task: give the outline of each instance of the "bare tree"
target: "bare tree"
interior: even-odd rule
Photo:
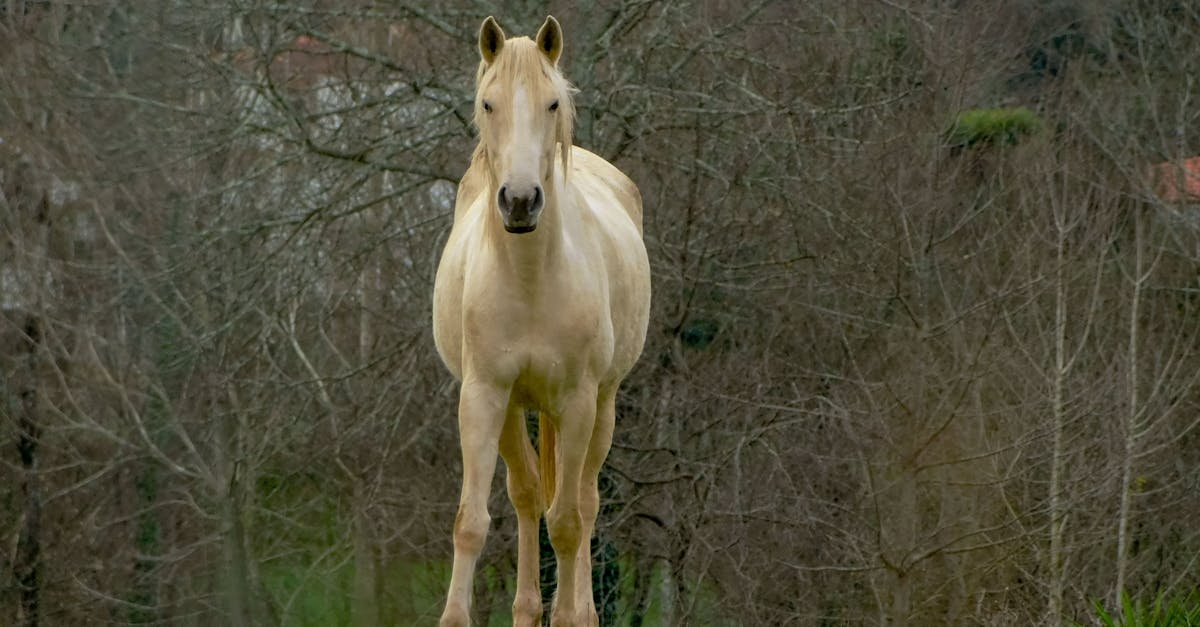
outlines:
[[[0,339],[4,344],[0,461],[0,622],[19,624],[432,623],[442,602],[458,474],[452,386],[438,364],[427,326],[434,263],[473,140],[469,121],[475,30],[487,12],[530,32],[551,12],[574,34],[562,62],[579,87],[577,141],[628,171],[643,191],[655,294],[647,350],[621,396],[596,550],[608,553],[612,624],[1086,623],[1096,601],[1178,594],[1197,586],[1197,334],[1195,198],[1163,195],[1147,169],[1198,155],[1194,95],[1200,17],[1189,2],[832,2],[528,4],[232,1],[0,2]],[[516,567],[502,546],[517,532],[496,486],[494,536],[476,583],[475,622],[506,613]],[[1022,107],[1027,126],[994,123]]]

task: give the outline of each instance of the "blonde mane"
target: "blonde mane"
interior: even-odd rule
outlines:
[[[506,40],[502,51],[491,64],[481,61],[476,72],[476,95],[474,105],[474,125],[478,130],[484,117],[483,102],[480,95],[485,85],[495,81],[511,82],[515,84],[532,86],[539,80],[549,80],[553,88],[559,95],[559,104],[556,140],[559,144],[564,180],[570,170],[570,155],[573,142],[573,129],[576,112],[572,96],[577,91],[550,60],[539,51],[538,47],[530,38],[521,36]],[[472,161],[486,158],[486,151],[481,140],[473,153]]]

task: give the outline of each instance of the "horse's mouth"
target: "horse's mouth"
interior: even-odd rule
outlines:
[[[524,225],[506,225],[503,226],[508,233],[521,234],[532,232],[536,229],[536,224]]]

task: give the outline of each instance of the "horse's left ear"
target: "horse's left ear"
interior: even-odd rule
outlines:
[[[535,40],[540,51],[545,54],[551,63],[556,65],[561,55],[563,48],[563,37],[561,27],[558,21],[552,16],[547,16],[546,20],[537,33]]]

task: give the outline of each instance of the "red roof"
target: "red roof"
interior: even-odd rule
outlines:
[[[1149,174],[1154,186],[1155,192],[1161,199],[1170,202],[1200,202],[1200,155],[1179,161],[1165,162],[1151,166]]]

